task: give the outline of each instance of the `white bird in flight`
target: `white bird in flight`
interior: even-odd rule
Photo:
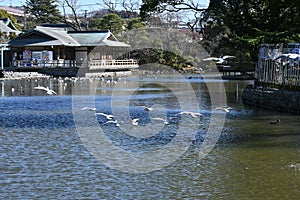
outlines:
[[[105,117],[106,119],[110,120],[114,118],[114,116],[112,115],[99,112],[100,113],[96,113],[96,115],[100,115]]]
[[[54,95],[58,94],[53,90],[49,89],[49,87],[37,86],[38,87],[34,87],[34,89],[39,90],[47,91],[45,92],[50,95],[56,94]]]
[[[81,110],[85,110],[96,111],[96,108],[90,107],[84,107],[82,108],[81,109]]]
[[[291,59],[295,60],[300,58],[300,54],[290,53],[286,53],[288,54],[282,54],[274,58],[273,60],[282,59]]]
[[[103,125],[111,123],[115,124],[118,128],[120,125],[117,121],[117,120],[112,121],[114,120],[110,120],[102,124]]]
[[[132,125],[137,126],[138,124],[139,118],[134,118],[136,119],[132,119],[131,122]]]
[[[222,110],[228,113],[232,108],[228,106],[224,106],[220,107],[216,107],[215,109],[218,110]]]
[[[226,55],[222,57],[211,57],[203,59],[203,61],[218,61],[215,63],[219,64],[222,64],[223,63],[228,59],[233,59],[237,57],[230,55]]]
[[[184,115],[190,115],[195,118],[195,117],[202,116],[202,114],[197,112],[195,112],[183,111],[177,114]]]
[[[152,118],[152,120],[163,121],[164,124],[167,125],[170,123],[165,119],[161,118]]]

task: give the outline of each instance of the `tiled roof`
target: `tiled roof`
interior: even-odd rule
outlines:
[[[10,28],[4,23],[2,23],[4,22],[0,20],[0,31],[2,32],[11,33],[9,32],[13,32],[15,31]]]
[[[91,32],[69,32],[69,35],[73,38],[82,46],[107,46],[124,47],[128,47],[130,46],[122,42],[120,42],[113,36],[111,32],[105,31],[93,31]]]
[[[82,46],[93,46],[101,44],[103,40],[107,37],[108,32],[69,32],[69,35],[73,38]]]
[[[104,45],[112,47],[129,47],[131,46],[127,44],[122,42],[109,40],[104,40],[103,43]]]
[[[37,27],[23,34],[10,42],[10,46],[58,46],[56,45],[63,46],[79,47],[82,46],[87,47],[104,46],[125,47],[129,47],[129,45],[119,41],[113,36],[111,32],[107,31],[68,31],[63,28],[45,27],[41,26],[37,26]],[[41,34],[48,37],[40,37],[36,36],[36,38],[33,37],[32,34]]]
[[[39,26],[34,29],[34,30],[49,36],[55,39],[56,39],[61,42],[61,45],[68,46],[80,46],[80,44],[73,38],[69,35],[65,29],[59,28],[50,28]]]
[[[3,32],[9,33],[11,32],[15,32],[17,35],[21,33],[22,32],[17,29],[9,18],[0,18],[0,31]]]

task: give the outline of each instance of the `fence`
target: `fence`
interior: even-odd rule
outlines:
[[[42,61],[22,60],[16,60],[11,62],[11,66],[16,67],[31,67],[35,68],[44,67],[53,67],[51,68],[58,67],[76,67],[76,61],[74,60],[65,60],[61,59],[61,60]]]
[[[286,45],[280,44],[262,44],[259,51],[258,60],[256,67],[255,77],[256,81],[256,85],[267,87],[271,87],[276,88],[290,90],[300,90],[300,44],[298,43],[290,43]]]
[[[21,68],[31,68],[29,67],[36,68],[40,68],[47,67],[54,68],[59,67],[63,68],[78,67],[84,67],[82,63],[77,63],[76,60],[66,60],[60,59],[62,60],[42,61],[21,60],[12,61],[11,65],[14,67]],[[125,60],[91,60],[87,62],[87,66],[84,66],[89,68],[92,69],[107,69],[111,70],[122,69],[129,69],[138,68],[139,66],[137,60],[129,59]]]
[[[95,60],[89,61],[89,68],[92,69],[112,69],[110,70],[119,69],[129,69],[138,68],[139,66],[137,60],[131,59],[127,59],[129,60]]]

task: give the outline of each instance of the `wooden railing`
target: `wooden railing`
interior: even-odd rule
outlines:
[[[57,67],[76,67],[76,61],[74,60],[60,60],[44,61],[40,61],[22,60],[11,61],[11,66],[16,67],[31,67],[35,68],[42,67],[50,67],[54,68]]]
[[[299,57],[292,58],[297,54],[300,55],[300,43],[291,43],[286,46],[274,44],[267,44],[261,45],[255,72],[256,84],[257,86],[266,87],[271,87],[279,89],[290,90],[300,90],[300,61]],[[290,53],[294,54],[293,57],[288,56]]]
[[[281,85],[285,87],[290,86],[300,86],[300,64],[294,61],[285,60],[285,62],[283,62],[279,63],[270,59],[265,60],[263,59],[259,59],[258,64],[256,68],[256,78],[257,82],[268,84]]]
[[[22,68],[28,67],[37,68],[48,67],[52,68],[59,67],[67,68],[72,67],[88,67],[91,69],[112,69],[110,70],[119,69],[128,69],[139,68],[137,60],[132,59],[128,59],[126,60],[91,60],[85,63],[85,64],[75,62],[77,61],[75,60],[59,60],[45,61],[41,61],[35,62],[37,61],[23,60],[16,60],[11,62],[11,66],[13,67]]]
[[[131,59],[127,59],[129,60],[95,60],[89,61],[89,65],[90,69],[119,69],[128,68],[132,69],[134,68],[138,68],[138,64],[137,60]]]

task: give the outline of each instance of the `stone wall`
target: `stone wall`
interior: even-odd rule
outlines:
[[[300,114],[300,91],[289,91],[277,89],[270,88],[256,87],[256,88],[252,85],[248,85],[244,90],[242,94],[242,99],[245,104],[252,105],[257,107],[261,107],[269,109]]]

